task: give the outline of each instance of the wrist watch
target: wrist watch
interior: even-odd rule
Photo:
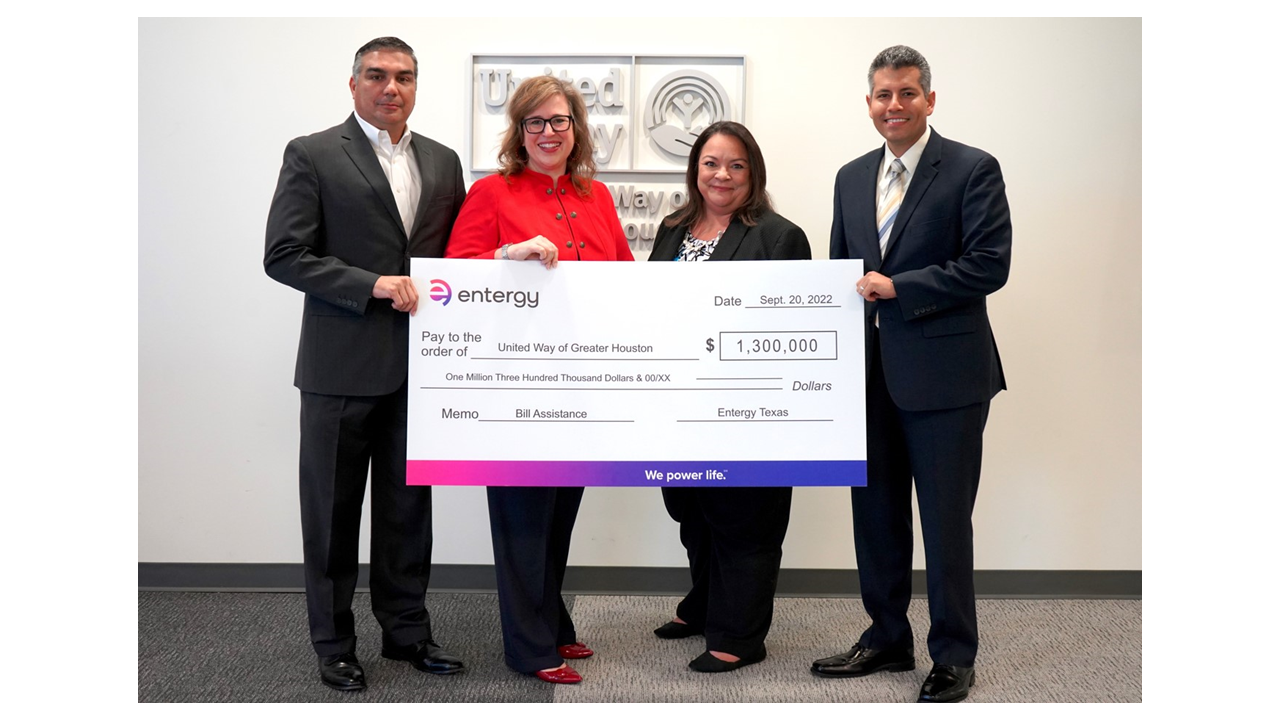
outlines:
[[[501,258],[505,260],[509,260],[508,249],[511,245],[511,243],[507,243],[501,246]]]

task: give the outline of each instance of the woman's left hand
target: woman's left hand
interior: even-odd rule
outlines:
[[[525,241],[509,245],[506,253],[507,259],[521,261],[537,257],[547,269],[554,269],[558,263],[558,247],[543,236],[539,235]],[[501,257],[501,248],[494,253],[497,258]]]

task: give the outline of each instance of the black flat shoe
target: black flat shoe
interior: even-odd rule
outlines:
[[[691,669],[698,672],[710,673],[729,672],[745,666],[757,663],[765,659],[767,653],[762,645],[758,654],[751,656],[744,656],[736,661],[725,661],[713,656],[710,651],[705,652],[689,663]]]
[[[917,702],[924,703],[943,703],[958,702],[967,698],[970,690],[976,680],[973,667],[964,667],[945,665],[934,665],[932,669],[922,686]]]
[[[663,639],[678,639],[696,636],[702,634],[702,630],[695,628],[688,624],[671,621],[653,631],[656,636]]]
[[[333,655],[319,657],[319,669],[322,683],[331,688],[341,691],[359,691],[367,689],[363,670],[354,653],[341,653]]]

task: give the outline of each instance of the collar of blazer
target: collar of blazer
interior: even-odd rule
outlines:
[[[934,129],[924,150],[900,207],[885,248],[884,257],[887,258],[920,202],[938,173],[937,166],[942,159],[942,148],[944,140]],[[874,226],[875,210],[874,205],[871,212],[872,224],[872,236],[876,234]],[[874,186],[878,174],[879,161],[872,172]],[[874,202],[874,189],[872,194]]]
[[[721,261],[732,260],[748,229],[736,216],[730,223],[716,245],[707,261]]]
[[[749,228],[735,217],[728,226],[713,250],[707,261],[719,261],[732,260]],[[687,224],[671,228],[671,232],[665,234],[664,241],[660,244],[656,243],[651,253],[651,258],[672,261],[678,256],[686,233],[691,229]]]
[[[353,112],[343,126],[344,149],[349,157],[373,189],[394,225],[404,235],[403,223],[387,178],[376,155]],[[429,145],[421,135],[412,133],[410,140],[418,166],[422,190],[414,222],[415,229],[421,224],[428,204],[425,199],[431,197],[435,182],[428,170],[431,155]]]

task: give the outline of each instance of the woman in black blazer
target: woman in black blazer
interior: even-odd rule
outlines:
[[[664,488],[662,492],[667,511],[680,525],[680,538],[689,556],[693,587],[677,607],[675,619],[653,631],[661,638],[680,638],[704,634],[707,650],[689,664],[698,672],[726,672],[765,659],[764,640],[771,623],[783,541],[788,526],[792,491],[790,487],[754,487],[750,488]],[[736,122],[716,122],[703,131],[691,149],[686,177],[688,205],[665,218],[658,231],[649,261],[760,260],[811,259],[811,251],[804,231],[773,211],[766,189],[766,168],[760,148],[746,127]]]

